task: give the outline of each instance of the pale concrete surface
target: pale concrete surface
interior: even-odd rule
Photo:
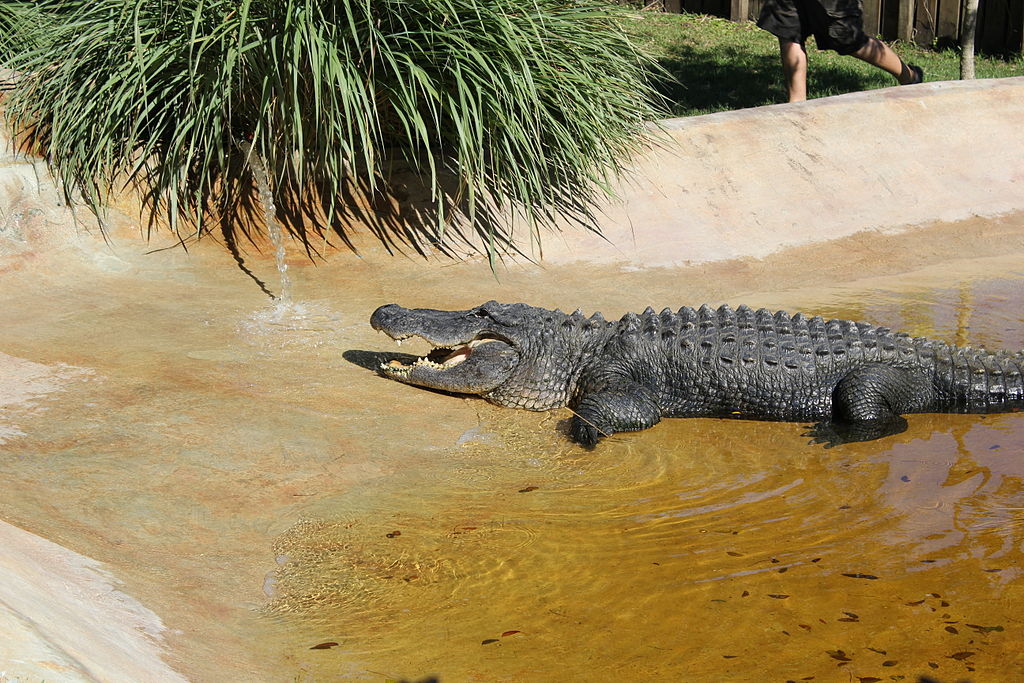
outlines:
[[[640,160],[622,191],[622,203],[608,205],[601,228],[607,240],[575,230],[544,240],[543,258],[550,265],[578,261],[645,267],[664,267],[744,257],[759,258],[786,247],[841,238],[866,230],[893,232],[930,222],[951,222],[975,216],[986,217],[1024,211],[1024,78],[930,83],[667,121],[663,148]]]
[[[96,562],[9,524],[0,521],[0,646],[0,681],[185,681],[161,660],[159,645],[164,629],[158,616],[116,588],[116,581]]]

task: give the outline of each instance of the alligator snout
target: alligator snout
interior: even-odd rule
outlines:
[[[389,321],[393,320],[396,314],[402,309],[396,304],[389,304],[378,307],[372,315],[370,319],[370,323],[373,329],[379,331],[388,326]]]

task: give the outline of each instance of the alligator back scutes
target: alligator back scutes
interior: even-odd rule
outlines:
[[[642,314],[629,313],[615,324],[619,335],[640,334],[663,346],[670,356],[697,356],[702,362],[735,368],[765,366],[769,371],[843,372],[863,362],[879,362],[927,371],[933,377],[938,399],[946,409],[980,411],[1007,401],[1024,401],[1024,353],[990,352],[982,348],[960,347],[866,323],[760,309],[756,310],[744,305],[734,309],[727,305],[716,308],[704,305],[699,308],[684,307],[674,311],[667,308],[658,313],[649,307]]]

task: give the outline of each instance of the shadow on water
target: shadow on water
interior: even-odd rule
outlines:
[[[377,372],[381,366],[393,361],[398,361],[404,364],[411,364],[419,357],[413,354],[390,351],[374,351],[350,349],[343,352],[342,357],[348,362],[365,369]]]

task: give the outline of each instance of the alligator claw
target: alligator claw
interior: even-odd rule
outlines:
[[[577,443],[586,449],[591,450],[595,448],[599,440],[603,435],[594,425],[584,420],[577,416],[573,416],[570,425],[570,438]]]

